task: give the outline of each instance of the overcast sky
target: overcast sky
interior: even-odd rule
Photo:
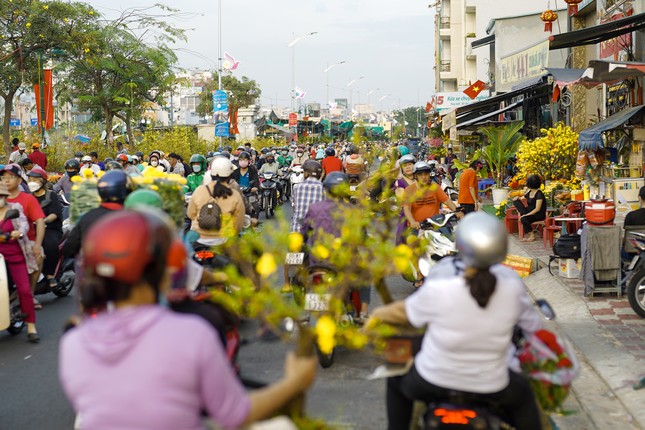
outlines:
[[[295,46],[295,85],[307,93],[303,101],[324,103],[326,96],[326,80],[324,70],[327,65],[345,60],[346,64],[338,65],[329,71],[330,98],[349,98],[348,83],[352,80],[364,76],[352,85],[354,103],[367,103],[367,92],[374,90],[369,101],[378,109],[395,109],[400,107],[424,105],[434,91],[433,56],[433,9],[428,9],[428,1],[411,0],[222,0],[222,38],[223,50],[242,63],[234,74],[239,78],[245,76],[258,82],[262,91],[262,104],[270,105],[290,106],[291,68],[292,49],[286,46],[296,37],[312,32],[318,33],[300,40]],[[217,0],[86,0],[108,18],[113,18],[125,8],[147,6],[160,2],[188,13],[185,19],[175,21],[177,26],[188,29],[188,42],[179,44],[177,53],[182,67],[215,70],[217,62]]]

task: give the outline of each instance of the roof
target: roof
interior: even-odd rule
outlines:
[[[645,13],[641,13],[635,15],[575,31],[550,36],[550,50],[560,49],[594,44],[617,37],[623,34],[632,32],[640,29],[645,28]]]
[[[463,128],[472,125],[477,125],[492,117],[494,117],[509,110],[514,109],[522,106],[522,101],[518,101],[496,111],[484,114],[470,120],[456,124],[457,129]]]
[[[553,76],[556,85],[562,87],[574,84],[581,84],[587,87],[591,87],[603,84],[609,84],[621,81],[628,78],[645,76],[645,63],[641,62],[617,62],[613,61],[591,60],[587,69],[573,69],[547,68],[548,72]]]

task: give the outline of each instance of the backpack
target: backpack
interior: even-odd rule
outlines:
[[[198,214],[197,221],[199,228],[203,230],[214,231],[219,231],[221,228],[221,218],[222,212],[214,197],[211,196],[211,198],[200,210]]]
[[[555,242],[553,246],[553,251],[554,255],[549,257],[549,272],[553,275],[551,271],[551,262],[557,258],[572,259],[578,260],[581,256],[581,246],[580,235],[576,234],[563,234]]]

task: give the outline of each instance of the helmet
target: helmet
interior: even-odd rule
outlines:
[[[91,162],[92,160],[90,156],[88,155],[82,157],[81,162],[85,163],[86,162]]]
[[[408,147],[403,145],[401,145],[397,147],[397,149],[401,157],[408,155],[410,152]]]
[[[416,160],[413,154],[408,154],[403,156],[399,159],[399,165],[402,166],[403,164],[410,163],[416,163]]]
[[[323,186],[327,192],[333,195],[338,194],[339,189],[338,191],[337,187],[344,184],[349,185],[349,179],[348,175],[342,172],[337,171],[329,173],[325,178],[323,182]]]
[[[358,154],[358,148],[354,145],[350,145],[348,148],[348,153],[351,154],[349,155]]]
[[[124,154],[121,153],[116,156],[116,160],[118,161],[122,161],[126,162],[130,161],[128,159],[128,155]]]
[[[211,176],[215,177],[216,176],[223,178],[230,177],[232,173],[237,169],[230,160],[226,158],[222,157],[217,157],[212,160],[210,168]]]
[[[329,147],[325,149],[325,152],[326,156],[335,156],[336,153],[334,149],[330,147]]]
[[[260,154],[267,154],[269,152],[268,148],[262,148],[260,152],[262,153]]]
[[[456,247],[460,254],[462,259],[467,266],[482,269],[493,265],[502,262],[506,256],[508,245],[507,233],[503,224],[495,217],[483,212],[475,212],[467,215],[459,224],[456,233],[455,239]]]
[[[138,157],[135,153],[135,155],[132,155],[131,158],[133,163],[137,164],[140,160],[139,155]]]
[[[207,167],[207,161],[205,157],[200,154],[193,154],[189,160],[189,164],[200,164],[202,168],[202,171],[205,171]]]
[[[82,158],[84,154],[83,152],[77,151],[76,153],[75,151],[74,157]]]
[[[421,172],[432,172],[433,170],[432,168],[427,162],[423,161],[419,161],[414,164],[414,168],[413,173],[415,174]]]
[[[70,169],[76,170],[80,170],[80,162],[74,158],[70,159],[69,159],[65,162],[64,167],[65,170],[72,170]]]
[[[308,176],[312,176],[317,178],[321,178],[320,177],[322,173],[322,167],[320,163],[314,160],[307,160],[303,163],[302,167],[304,171]]]
[[[118,170],[123,170],[123,166],[119,163],[116,161],[112,160],[105,163],[105,171]]]
[[[134,155],[138,156],[140,160],[143,160],[144,156],[143,152],[139,151],[137,151]]]
[[[99,219],[89,230],[83,244],[83,266],[89,275],[124,284],[131,285],[143,279],[156,289],[164,274],[168,250],[173,237],[172,230],[163,215],[148,211],[123,210],[114,212]],[[129,294],[116,288],[105,287],[100,291],[87,291],[96,300],[104,302],[122,299],[119,294]]]
[[[243,159],[250,160],[251,158],[250,154],[248,152],[244,151],[241,151],[238,157],[239,159]]]
[[[38,177],[44,180],[45,181],[47,181],[48,177],[47,173],[42,168],[36,167],[27,173],[28,178],[29,177]]]
[[[127,208],[133,209],[139,206],[156,207],[154,208],[162,209],[162,199],[158,192],[148,189],[141,188],[136,190],[129,194],[124,203],[124,207]]]
[[[230,159],[231,155],[229,151],[223,150],[225,151],[222,151],[219,157],[222,158]]]
[[[115,202],[119,203],[124,201],[128,193],[128,177],[124,171],[120,170],[113,170],[104,174],[99,180],[97,186],[99,195],[103,202]]]

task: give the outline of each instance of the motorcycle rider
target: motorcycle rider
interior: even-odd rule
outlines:
[[[416,356],[413,366],[407,374],[387,379],[387,396],[388,430],[407,430],[410,424],[413,400],[417,399],[427,403],[444,401],[453,389],[476,398],[494,402],[512,419],[514,427],[525,430],[541,429],[539,414],[531,387],[522,375],[509,371],[507,359],[515,325],[528,334],[540,329],[541,321],[531,303],[522,281],[514,271],[500,264],[507,254],[508,238],[503,224],[493,216],[483,213],[475,213],[465,216],[456,232],[456,245],[465,267],[464,271],[433,278],[416,293],[403,300],[377,308],[373,312],[367,327],[374,327],[380,322],[426,328],[421,350]]]
[[[62,338],[59,351],[59,376],[64,390],[85,427],[198,429],[203,427],[202,410],[221,428],[239,428],[269,416],[310,385],[313,381],[317,364],[315,357],[297,358],[292,354],[287,355],[284,378],[269,386],[247,394],[232,370],[216,333],[208,324],[197,316],[177,314],[159,305],[160,296],[168,290],[171,282],[166,260],[173,239],[172,228],[157,215],[127,210],[101,220],[91,229],[83,248],[85,276],[82,287],[87,306],[98,307],[113,303],[115,310],[102,313],[67,332]],[[170,374],[159,369],[175,369]],[[152,409],[144,405],[156,405]]]
[[[416,161],[414,155],[408,154],[403,156],[399,159],[400,171],[399,177],[393,184],[394,192],[398,202],[402,201],[405,189],[411,184],[415,183],[414,173],[414,165]],[[405,243],[405,230],[407,227],[407,220],[401,207],[401,212],[398,225],[397,224],[396,241],[396,245]]]
[[[280,154],[277,158],[278,164],[283,168],[288,168],[290,167],[293,160],[293,157],[289,155],[289,152],[287,147],[285,147],[281,149]]]
[[[207,169],[207,164],[206,159],[203,155],[199,154],[193,154],[190,159],[189,163],[193,172],[187,176],[187,183],[185,186],[185,192],[190,193],[194,192],[202,183]]]
[[[66,172],[54,185],[53,188],[54,193],[58,194],[62,191],[63,194],[67,195],[71,193],[71,189],[73,185],[71,178],[79,174],[81,166],[79,161],[74,158],[67,160],[64,164],[64,168]]]
[[[112,170],[105,173],[99,180],[97,184],[98,192],[101,199],[101,204],[96,208],[90,210],[81,217],[79,221],[71,231],[63,247],[63,255],[66,257],[74,257],[79,253],[83,241],[89,229],[101,218],[115,211],[123,210],[123,204],[131,188],[130,177],[122,170]]]
[[[36,261],[31,250],[27,234],[30,226],[20,204],[7,202],[10,193],[5,183],[0,183],[0,233],[10,233],[10,240],[0,243],[0,253],[4,258],[6,265],[6,269],[15,284],[19,299],[21,311],[25,316],[24,320],[27,324],[28,330],[28,340],[33,343],[39,342],[40,338],[37,332],[35,324],[36,320],[35,315],[34,299],[30,283],[28,271],[36,266]],[[19,210],[20,214],[19,218],[11,220],[4,220],[6,214],[9,209]]]
[[[63,235],[62,224],[63,217],[62,206],[58,197],[46,188],[48,176],[46,172],[40,168],[34,168],[27,174],[28,178],[28,186],[33,195],[38,201],[45,215],[44,221],[46,226],[44,238],[42,243],[45,257],[43,267],[43,273],[46,277],[50,288],[56,288],[58,284],[56,278],[54,277],[60,253],[59,246]]]
[[[308,155],[305,152],[304,147],[300,146],[298,146],[296,150],[296,155],[293,159],[291,163],[291,167],[293,167],[297,165],[303,165],[305,161],[309,159]]]
[[[101,170],[99,166],[92,161],[92,157],[88,155],[84,156],[83,156],[81,161],[82,165],[80,172],[82,172],[87,169],[90,169],[93,173],[95,177]]]
[[[294,186],[293,191],[293,212],[291,226],[291,232],[299,232],[303,221],[311,204],[324,200],[324,190],[323,185],[320,180],[322,173],[322,166],[316,160],[306,160],[303,165],[304,175],[304,181]]]
[[[358,148],[354,145],[350,145],[348,149],[348,155],[346,156],[343,164],[346,172],[349,175],[355,175],[359,177],[359,181],[362,180],[365,172],[365,161],[363,157],[359,154]]]
[[[265,173],[272,173],[276,176],[278,174],[280,169],[280,165],[275,162],[275,157],[272,153],[268,153],[265,158],[265,162],[259,170],[258,173],[260,176]],[[284,192],[283,187],[280,181],[276,181],[276,188],[278,192],[279,196],[279,203],[282,203],[284,196]]]
[[[322,161],[321,165],[324,172],[325,176],[335,171],[344,172],[343,162],[336,156],[336,152],[333,147],[329,147],[325,149],[325,157]]]

